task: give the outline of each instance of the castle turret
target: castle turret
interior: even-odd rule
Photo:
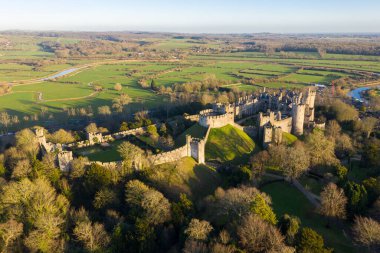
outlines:
[[[204,164],[205,162],[205,140],[191,137],[190,135],[186,135],[187,157],[188,156],[192,157],[200,164]]]
[[[73,155],[72,151],[62,151],[57,154],[58,163],[59,167],[62,171],[67,172],[70,170],[70,163],[73,159]]]
[[[44,129],[39,127],[35,127],[37,128],[34,128],[34,131],[40,145],[41,146],[46,146],[46,138],[44,134]]]
[[[292,130],[293,134],[298,135],[298,136],[303,134],[304,123],[305,115],[305,105],[303,104],[293,103],[292,108]]]
[[[314,88],[309,87],[307,92],[306,103],[308,107],[309,117],[308,121],[311,122],[315,121],[314,120],[314,109],[316,96],[316,92]]]
[[[277,115],[277,120],[281,120],[282,119],[282,115],[281,111],[278,111],[276,117]]]
[[[97,143],[101,143],[103,142],[103,138],[102,133],[88,132],[87,134],[87,138],[89,142],[90,145],[93,145]]]

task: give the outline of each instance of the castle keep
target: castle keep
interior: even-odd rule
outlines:
[[[199,124],[204,127],[219,128],[229,124],[233,124],[234,122],[234,116],[235,118],[233,107],[230,106],[232,105],[224,105],[217,103],[219,104],[214,104],[212,109],[204,110],[202,110],[199,114]]]

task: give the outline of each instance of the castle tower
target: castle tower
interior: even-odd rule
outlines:
[[[263,130],[263,147],[266,148],[272,143],[273,133],[273,127],[270,125],[266,126],[265,126]]]
[[[46,146],[46,137],[45,137],[43,128],[38,127],[34,128],[34,130],[35,133],[37,138],[40,145],[41,146]]]
[[[281,144],[282,142],[282,136],[283,132],[281,128],[282,127],[275,127],[273,130],[273,135],[272,140],[273,138],[272,142],[277,145]]]
[[[281,111],[278,111],[276,117],[277,117],[276,120],[281,120],[282,119],[282,115]]]
[[[190,157],[191,157],[191,145],[192,137],[190,135],[186,135],[186,140],[187,152],[187,156]]]
[[[205,162],[205,140],[202,140],[197,138],[193,138],[189,135],[186,135],[187,153],[187,155],[193,158],[200,164],[204,164]]]
[[[101,143],[103,142],[103,138],[102,133],[96,133],[91,132],[87,133],[87,138],[91,146],[92,145],[93,145],[97,143]]]
[[[309,122],[313,122],[314,120],[314,110],[316,95],[316,90],[310,87],[309,86],[307,93],[307,99],[306,104],[307,104],[310,116],[309,117]]]
[[[292,130],[293,134],[298,135],[298,136],[303,134],[304,123],[305,117],[305,105],[303,104],[293,103],[292,108]]]
[[[62,170],[60,171],[68,172],[70,169],[70,163],[73,159],[73,155],[72,151],[60,151],[57,156],[59,168]]]
[[[198,160],[196,161],[200,164],[204,164],[205,162],[205,142],[204,140],[201,140],[197,141],[197,150],[198,150],[197,154]]]

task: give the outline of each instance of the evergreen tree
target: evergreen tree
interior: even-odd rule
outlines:
[[[299,235],[297,246],[297,252],[302,253],[329,253],[333,252],[329,249],[324,248],[324,241],[322,236],[317,233],[317,232],[310,228],[306,227],[302,229],[300,234]]]
[[[346,195],[348,199],[348,203],[347,208],[348,208],[348,212],[351,217],[356,214],[360,214],[363,213],[368,202],[367,192],[364,186],[351,181],[350,181],[348,182],[347,182],[344,188]]]

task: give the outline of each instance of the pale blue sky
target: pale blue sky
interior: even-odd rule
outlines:
[[[238,33],[244,32],[251,33],[260,32],[295,33],[330,32],[380,32],[380,0],[260,0],[234,0],[228,1],[220,0],[80,0],[0,0],[0,30],[13,29],[44,30],[89,30],[93,31],[120,30],[187,32]]]

